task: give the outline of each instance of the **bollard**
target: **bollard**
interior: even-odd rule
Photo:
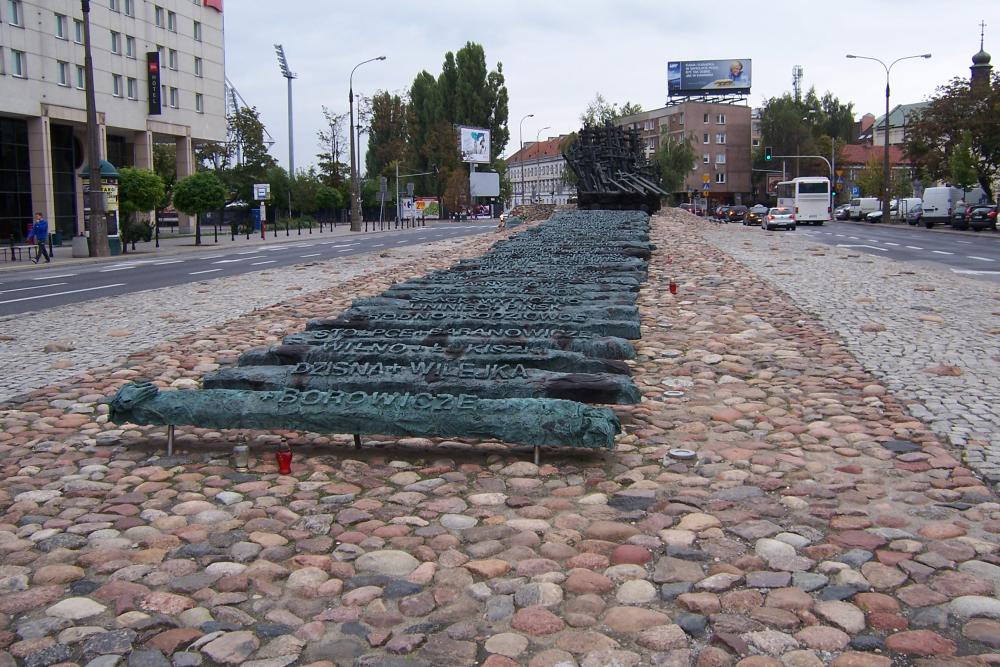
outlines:
[[[214,236],[214,243],[218,244],[218,228],[217,224],[213,224]]]
[[[297,220],[297,235],[301,235],[301,218],[300,218],[298,219]]]
[[[160,247],[159,240],[159,224],[156,224],[154,229],[155,233],[155,247],[158,248]]]

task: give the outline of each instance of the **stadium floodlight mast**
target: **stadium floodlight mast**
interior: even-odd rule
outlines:
[[[289,163],[289,179],[294,178],[295,169],[294,160],[293,119],[292,86],[292,80],[298,76],[290,70],[283,48],[282,44],[275,44],[274,46],[282,76],[287,79],[287,101],[288,123]]]
[[[354,66],[349,77],[350,142],[351,156],[351,215],[350,232],[361,231],[360,190],[358,180],[358,167],[355,149],[355,135],[353,101],[353,73],[361,66],[369,62],[386,60],[386,56],[382,55],[361,62]]]
[[[851,54],[845,56],[849,59],[860,59],[873,61],[882,65],[885,70],[886,76],[885,99],[885,113],[883,121],[884,133],[883,178],[882,209],[883,221],[889,221],[889,211],[891,195],[891,170],[889,160],[889,142],[890,138],[889,113],[890,88],[889,81],[890,72],[893,66],[900,61],[919,58],[928,59],[932,57],[930,53],[899,57],[888,65],[878,58]],[[874,142],[874,127],[873,129],[873,144]]]

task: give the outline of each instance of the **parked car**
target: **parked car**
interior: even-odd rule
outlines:
[[[749,209],[745,206],[741,205],[730,206],[727,212],[727,222],[735,223],[743,221]]]
[[[963,230],[968,229],[968,224],[966,218],[966,214],[970,208],[968,204],[964,201],[960,201],[954,206],[951,218],[951,227],[958,230]]]
[[[977,231],[985,229],[997,230],[997,224],[998,206],[995,204],[991,204],[971,206],[967,214],[966,223],[972,230]]]
[[[716,208],[715,212],[714,217],[717,221],[726,222],[728,221],[728,212],[729,206],[724,205]]]
[[[794,231],[796,228],[796,221],[793,209],[786,207],[775,207],[770,209],[762,224],[762,230],[772,230],[778,228],[790,229]]]
[[[850,207],[850,204],[843,204],[836,207],[834,211],[834,218],[838,220],[844,220],[848,219]]]
[[[893,217],[897,217],[899,221],[908,223],[910,225],[914,225],[918,224],[923,214],[922,203],[922,199],[917,197],[909,197],[900,199],[897,207],[898,215]]]

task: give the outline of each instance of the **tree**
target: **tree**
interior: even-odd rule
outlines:
[[[344,185],[349,177],[349,165],[342,160],[342,155],[349,142],[344,137],[349,125],[349,112],[337,114],[322,105],[322,110],[326,123],[325,129],[317,131],[317,135],[321,149],[321,153],[317,154],[319,171],[322,179],[327,185],[336,187]]]
[[[620,108],[617,104],[608,102],[601,93],[597,92],[580,117],[583,126],[603,125],[609,123],[615,124],[621,117],[642,112],[642,105],[626,101]]]
[[[147,212],[156,208],[163,200],[165,189],[163,181],[155,172],[143,169],[124,167],[119,170],[119,210],[124,219],[120,227],[123,253],[127,251],[127,244],[131,242],[134,250],[136,240],[149,240],[152,232],[150,225],[144,221],[140,222],[133,217],[136,213]]]
[[[316,194],[316,205],[318,211],[333,212],[343,207],[345,199],[342,195],[340,191],[330,186],[321,184],[317,189]]]
[[[406,124],[407,112],[406,102],[398,95],[393,95],[385,91],[380,91],[371,98],[371,120],[369,132],[368,149],[366,155],[366,173],[373,178],[378,175],[390,176],[390,164],[404,157],[407,149],[407,128]]]
[[[993,184],[1000,173],[1000,124],[996,120],[1000,113],[1000,72],[994,72],[990,81],[973,90],[967,78],[957,78],[938,88],[937,93],[919,113],[907,128],[905,143],[906,153],[918,168],[922,177],[945,180],[952,176],[952,154],[960,148],[967,132],[970,142],[968,153],[975,168],[978,184],[987,194],[990,200],[994,198]]]
[[[154,172],[160,177],[164,184],[164,195],[162,199],[154,208],[165,208],[170,204],[173,187],[176,182],[176,148],[174,144],[153,144],[153,154]]]
[[[196,216],[196,245],[201,245],[201,217],[204,213],[221,208],[225,205],[227,191],[213,172],[198,172],[179,181],[175,186],[173,196],[174,206],[180,211],[187,214]]]
[[[664,135],[661,139],[660,146],[656,154],[655,159],[659,167],[662,188],[669,192],[678,192],[682,190],[686,176],[692,169],[697,158],[690,136],[686,136],[683,140],[679,140],[670,135]]]
[[[968,192],[978,181],[978,174],[976,170],[975,159],[973,153],[971,136],[969,132],[963,132],[961,139],[952,151],[949,161],[950,180],[952,184]]]
[[[873,155],[854,181],[861,189],[863,195],[881,198],[884,176],[882,155]],[[911,196],[912,192],[912,184],[905,170],[895,169],[892,173],[892,181],[890,185],[890,195],[894,198]]]
[[[319,210],[318,197],[319,189],[324,186],[314,167],[310,167],[309,171],[299,171],[294,178],[290,180],[291,195],[294,209],[301,214],[312,214]]]

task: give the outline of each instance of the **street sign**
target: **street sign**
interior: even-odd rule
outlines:
[[[707,184],[710,180],[710,178],[709,174],[704,174],[703,177],[703,182]]]
[[[270,199],[270,185],[266,183],[253,185],[254,199],[257,201],[264,201]]]
[[[836,183],[838,186],[844,184],[844,180],[842,176],[838,176],[836,179]]]
[[[856,197],[860,196],[861,193],[860,186],[856,185],[852,185],[851,190],[852,197]]]
[[[844,172],[844,170],[842,169],[838,169],[836,170],[836,174],[838,177],[842,177]]]
[[[412,198],[414,194],[415,186],[414,182],[407,182],[406,186],[406,190],[407,196]]]
[[[703,190],[705,191],[709,191],[710,189],[710,183],[706,181],[703,185]]]
[[[379,191],[383,196],[383,200],[385,194],[387,191],[387,177],[383,176],[379,176]]]

